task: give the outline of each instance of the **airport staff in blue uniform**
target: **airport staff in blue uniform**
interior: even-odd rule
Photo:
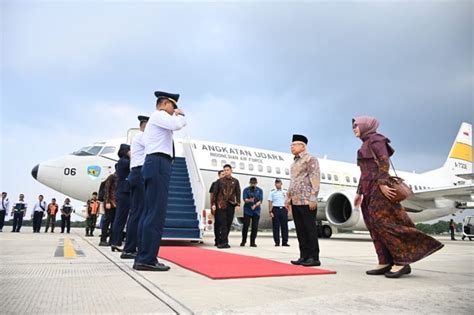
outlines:
[[[280,228],[281,232],[282,244],[284,246],[289,246],[288,241],[288,211],[285,206],[285,202],[287,198],[287,190],[282,188],[282,180],[277,178],[275,181],[275,186],[276,188],[271,191],[268,197],[268,207],[270,215],[272,219],[273,235],[275,246],[280,246]]]
[[[146,158],[142,169],[142,173],[145,183],[145,211],[143,219],[140,222],[138,251],[133,268],[137,270],[162,271],[168,271],[170,267],[160,263],[158,263],[157,257],[163,232],[166,214],[168,199],[168,194],[172,162],[174,155],[173,132],[181,129],[186,126],[186,122],[183,111],[177,107],[177,102],[179,98],[179,94],[174,94],[158,91],[154,93],[157,98],[156,105],[156,111],[151,115],[144,132],[143,139],[144,138]]]
[[[143,177],[141,173],[143,164],[145,159],[145,146],[143,140],[143,132],[149,119],[147,116],[138,116],[140,132],[133,138],[131,145],[131,155],[129,180],[130,188],[130,211],[127,223],[126,238],[124,249],[121,255],[121,259],[132,259],[136,257],[138,244],[138,225],[144,211],[145,190]]]
[[[130,188],[128,178],[130,171],[130,145],[126,144],[121,144],[118,153],[119,159],[115,166],[117,178],[116,195],[117,208],[116,209],[115,217],[112,228],[111,250],[115,252],[116,250],[121,252],[122,250],[123,233],[127,220],[130,208]]]
[[[250,186],[245,188],[243,192],[244,206],[244,218],[242,232],[242,240],[240,246],[245,246],[247,238],[250,221],[252,226],[250,242],[250,247],[257,247],[256,243],[255,243],[257,235],[261,209],[261,205],[263,201],[263,190],[257,186],[257,180],[255,177],[251,177],[249,182]]]

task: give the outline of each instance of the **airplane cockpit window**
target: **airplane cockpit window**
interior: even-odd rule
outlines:
[[[263,172],[263,166],[262,165],[258,165],[258,170],[259,172]]]
[[[253,164],[249,164],[248,168],[249,166],[249,171],[253,171],[254,169],[254,165]]]
[[[279,174],[281,173],[281,171],[280,167],[277,167],[276,169],[276,173]]]
[[[116,147],[110,146],[108,146],[104,148],[101,153],[102,155],[106,154],[110,154],[115,152],[116,151]]]
[[[88,147],[81,148],[81,149],[77,151],[72,153],[73,155],[82,156],[94,156],[98,154],[101,150],[104,147],[100,146],[86,146]]]
[[[267,166],[267,173],[271,173],[272,171],[272,167],[271,166]]]
[[[211,164],[212,162],[212,166],[216,167],[218,163],[216,159],[212,159]]]

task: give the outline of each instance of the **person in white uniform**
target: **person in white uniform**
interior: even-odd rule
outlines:
[[[156,111],[151,115],[144,132],[143,139],[145,146],[146,157],[142,169],[142,173],[145,185],[145,209],[144,216],[139,225],[139,238],[138,251],[133,268],[136,270],[159,271],[166,271],[171,268],[158,262],[157,257],[159,250],[164,227],[168,198],[168,194],[172,162],[174,154],[173,131],[179,130],[186,126],[186,122],[183,111],[177,107],[177,102],[179,98],[179,94],[174,94],[158,91],[154,93],[157,98],[156,105]]]

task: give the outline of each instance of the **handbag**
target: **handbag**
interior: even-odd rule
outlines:
[[[410,197],[414,194],[411,188],[405,182],[402,178],[397,175],[395,168],[392,161],[389,156],[389,160],[393,170],[394,170],[395,176],[390,176],[388,179],[388,186],[395,190],[395,197],[389,200],[393,203],[398,203]],[[369,143],[369,148],[377,165],[380,166],[377,158],[371,147]]]

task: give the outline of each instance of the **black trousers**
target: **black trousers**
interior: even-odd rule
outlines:
[[[455,240],[455,229],[454,228],[450,228],[451,238],[451,240]]]
[[[116,246],[122,246],[124,235],[124,229],[127,222],[128,217],[130,209],[130,192],[117,192],[116,195],[117,206],[116,210],[115,217],[112,229],[111,245]]]
[[[14,214],[13,223],[13,227],[12,231],[15,232],[20,232],[20,228],[21,230],[23,220],[24,212],[20,212],[16,211]]]
[[[251,222],[252,227],[250,241],[251,244],[255,244],[256,236],[257,238],[258,227],[260,216],[258,215],[249,216],[244,214],[244,218],[242,232],[242,241],[241,243],[245,244],[247,240],[248,230]]]
[[[144,211],[145,192],[144,183],[143,177],[141,173],[141,167],[134,167],[131,171],[129,176],[130,190],[130,210],[128,219],[126,227],[126,240],[124,248],[124,251],[129,253],[133,252],[137,252],[138,248],[138,227],[140,219]]]
[[[280,229],[281,233],[282,243],[284,245],[288,244],[288,210],[284,207],[273,207],[272,210],[273,216],[272,221],[273,235],[274,241],[276,245],[280,245]]]
[[[70,233],[70,225],[71,219],[70,215],[66,216],[67,215],[61,215],[61,233],[64,233],[66,227],[67,229],[67,233]]]
[[[33,231],[36,232],[40,232],[41,227],[42,223],[42,219],[43,219],[44,212],[40,211],[34,211],[33,218]]]
[[[86,235],[88,235],[92,236],[95,229],[97,220],[98,214],[89,214],[86,220]]]
[[[218,221],[219,229],[219,244],[225,245],[228,244],[228,237],[232,223],[234,218],[235,210],[235,206],[233,205],[228,205],[227,208],[219,209],[217,209],[216,214],[216,220]]]
[[[5,220],[6,212],[7,211],[3,210],[1,211],[0,212],[0,232],[3,229]]]
[[[115,216],[115,208],[110,208],[112,209],[105,209],[104,218],[103,225],[102,223],[101,238],[101,242],[107,242],[107,240],[108,236],[112,234],[112,232],[111,228],[113,224]]]
[[[319,261],[319,249],[317,229],[316,222],[316,214],[317,210],[312,211],[309,209],[309,205],[292,205],[293,212],[293,216],[296,229],[297,236],[299,244],[300,253],[300,257],[305,259],[309,258],[313,258]]]
[[[217,219],[217,213],[214,217],[214,226],[215,244],[216,246],[220,244],[220,232],[219,223]]]

